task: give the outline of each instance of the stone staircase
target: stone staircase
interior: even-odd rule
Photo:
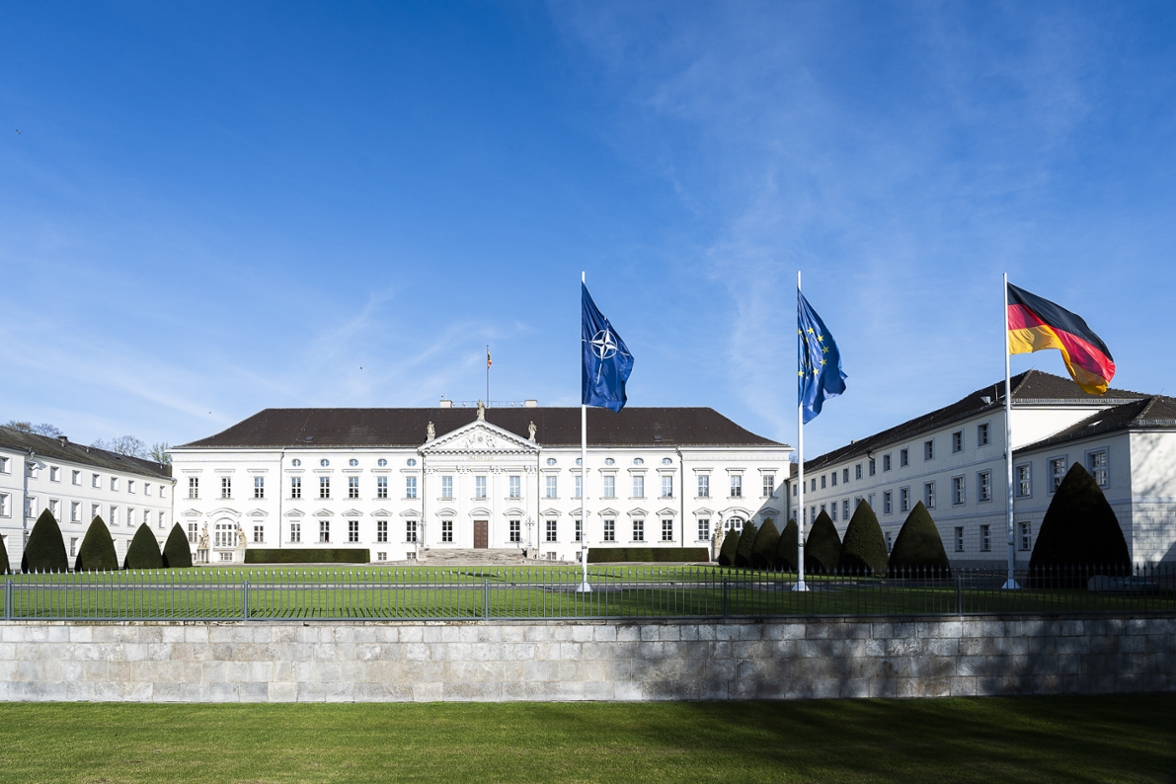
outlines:
[[[521,552],[516,549],[502,549],[430,548],[422,552],[418,563],[430,565],[459,565],[463,566],[486,565],[519,565],[540,563],[530,559],[524,559]]]

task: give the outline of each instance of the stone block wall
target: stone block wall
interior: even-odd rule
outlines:
[[[422,622],[0,622],[0,700],[198,702],[607,700],[611,701],[925,697],[964,695],[1115,693],[1176,691],[1176,619],[1176,615],[1119,618],[998,616],[897,619],[862,618],[742,620]]]

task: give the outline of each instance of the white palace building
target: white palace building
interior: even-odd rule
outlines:
[[[580,556],[582,534],[590,546],[707,547],[722,527],[781,517],[792,448],[751,433],[710,408],[626,408],[618,413],[596,408],[588,409],[587,521],[581,528],[580,408],[541,408],[533,401],[511,408],[456,407],[444,400],[439,408],[333,409],[266,409],[216,435],[171,449],[177,485],[174,514],[209,562],[234,561],[243,557],[243,548],[367,548],[374,562],[420,560],[443,549],[505,549],[544,559],[573,561]]]

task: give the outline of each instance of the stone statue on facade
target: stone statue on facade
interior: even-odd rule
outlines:
[[[529,438],[530,442],[535,442],[537,429],[533,421],[530,421],[528,428]]]
[[[203,550],[208,551],[210,542],[207,523],[205,523],[200,534],[199,534],[197,546],[199,550]]]
[[[246,534],[244,528],[238,525],[237,531],[238,547],[242,549],[246,548],[247,544]]]
[[[485,419],[485,406],[482,400],[478,401],[477,415],[477,419],[484,421]]]
[[[433,422],[429,421],[427,425],[427,441],[431,441],[435,439],[435,427]]]

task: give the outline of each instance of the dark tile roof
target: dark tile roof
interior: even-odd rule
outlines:
[[[805,471],[819,470],[827,466],[883,449],[988,410],[1003,411],[1004,380],[982,388],[947,406],[822,455],[805,462]],[[1011,377],[1013,406],[1046,405],[1088,405],[1095,404],[1116,405],[1142,399],[1147,396],[1134,392],[1110,388],[1105,395],[1096,398],[1085,393],[1070,379],[1036,370],[1030,370]]]
[[[0,446],[7,447],[26,452],[31,451],[42,457],[69,461],[105,469],[121,471],[154,477],[171,478],[171,466],[124,455],[90,446],[78,444],[58,438],[38,435],[0,426]]]
[[[1017,453],[1122,430],[1163,428],[1176,430],[1176,399],[1162,396],[1152,396],[1098,412],[1068,428],[1040,441],[1018,448]]]
[[[266,409],[215,435],[182,445],[186,447],[290,447],[419,446],[425,443],[427,424],[433,421],[438,438],[476,420],[476,408],[387,408],[373,409],[315,408],[311,409]],[[658,445],[695,446],[775,446],[779,443],[750,432],[710,408],[649,408],[627,407],[618,413],[592,407],[588,411],[588,442],[594,446],[635,446]],[[530,422],[535,422],[537,443],[544,446],[574,446],[580,444],[580,408],[490,408],[486,410],[486,421],[526,439]]]

